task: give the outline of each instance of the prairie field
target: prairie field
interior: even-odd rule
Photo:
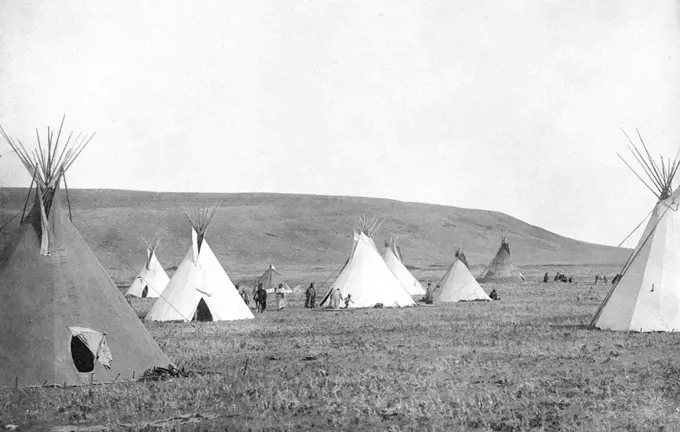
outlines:
[[[486,291],[496,287],[502,300],[390,309],[325,311],[304,309],[302,294],[291,295],[288,309],[257,314],[254,320],[212,323],[147,323],[147,327],[175,364],[195,373],[191,377],[145,382],[128,382],[63,389],[53,388],[8,389],[0,396],[2,424],[19,424],[22,430],[108,430],[352,430],[581,431],[680,431],[680,334],[617,333],[588,329],[587,325],[609,287],[585,280],[590,270],[580,266],[581,276],[575,284],[531,281],[520,285],[485,285]],[[142,317],[153,303],[152,299],[132,299],[132,306]]]

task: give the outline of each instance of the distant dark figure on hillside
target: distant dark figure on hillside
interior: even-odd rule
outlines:
[[[595,274],[595,285],[598,285],[599,283],[600,277],[598,273],[596,276]]]
[[[308,288],[306,292],[306,300],[305,307],[308,308],[315,308],[316,293],[313,281]]]
[[[549,276],[547,272],[546,272],[543,279],[543,282],[546,283],[549,281]]]
[[[266,311],[267,303],[267,293],[265,289],[264,291],[262,284],[258,284],[256,304],[258,305],[257,310],[262,313]]]
[[[554,278],[554,282],[557,282],[558,281],[560,277],[560,273],[558,272],[557,272]]]
[[[603,283],[606,284],[608,283],[608,278],[605,276],[603,276]]]
[[[567,283],[568,281],[567,276],[564,274],[560,274],[560,279],[559,277],[560,282]]]
[[[489,297],[493,300],[500,300],[500,297],[494,288],[489,295]]]
[[[569,283],[571,284],[573,280],[573,276],[569,276],[568,280],[568,284]]]
[[[352,304],[354,303],[351,299],[351,294],[347,294],[347,295],[344,300],[345,305],[345,309],[347,309],[349,308],[349,304],[352,303]]]

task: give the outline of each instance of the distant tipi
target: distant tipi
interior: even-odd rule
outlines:
[[[644,152],[640,151],[626,135],[630,144],[629,148],[650,181],[645,182],[642,175],[635,174],[658,198],[646,227],[636,247],[621,272],[622,276],[609,292],[594,316],[591,325],[598,328],[619,331],[658,331],[671,332],[680,331],[680,254],[678,250],[680,243],[680,189],[672,190],[672,183],[680,165],[678,155],[673,161],[661,158],[661,164],[656,164],[638,133]]]
[[[163,293],[155,302],[145,318],[148,321],[213,321],[251,319],[255,317],[243,300],[208,244],[205,235],[219,204],[210,207],[198,209],[193,217],[184,211],[191,224],[192,245],[174,274]]]
[[[502,237],[501,245],[496,255],[477,280],[481,283],[498,283],[523,282],[525,279],[518,267],[513,262],[510,255],[510,248],[506,238]]]
[[[286,282],[283,277],[276,269],[270,261],[268,269],[262,274],[258,281],[258,284],[262,283],[263,289],[270,293],[273,292],[277,287],[278,289],[279,284],[283,285],[284,292],[292,292],[292,291]]]
[[[369,308],[380,304],[384,307],[395,307],[414,306],[415,302],[401,283],[387,265],[379,253],[371,237],[379,226],[379,222],[375,220],[368,220],[362,217],[359,228],[354,232],[354,242],[352,251],[345,265],[329,291],[321,302],[320,307],[328,304],[333,290],[338,289],[343,299],[351,294],[350,308]]]
[[[389,237],[385,244],[386,249],[383,255],[383,259],[388,266],[406,289],[410,295],[425,295],[425,290],[420,283],[411,273],[406,267],[402,260],[401,254],[396,244],[396,236],[389,236]]]
[[[126,295],[144,298],[154,298],[159,297],[166,287],[169,282],[169,278],[156,256],[155,252],[159,241],[157,237],[152,240],[147,241],[146,258],[144,265],[135,279],[127,291]]]
[[[69,135],[66,144],[61,145],[63,119],[58,132],[48,129],[47,140],[41,144],[38,136],[39,148],[30,152],[19,142],[11,139],[1,127],[0,132],[16,152],[33,180],[29,189],[29,198],[35,185],[33,208],[27,214],[23,214],[19,225],[0,258],[0,278],[3,286],[0,296],[0,386],[77,385],[127,379],[141,376],[145,370],[158,366],[168,366],[171,362],[152,338],[71,221],[69,215],[61,210],[60,190],[65,174],[92,137]]]
[[[439,283],[437,288],[433,292],[431,296],[432,300],[436,303],[443,302],[453,302],[483,300],[490,300],[490,298],[469,271],[464,253],[459,248],[456,252],[454,261]]]

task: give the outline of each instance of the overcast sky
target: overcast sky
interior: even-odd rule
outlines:
[[[498,210],[569,237],[608,244],[618,244],[652,208],[656,199],[628,170],[615,154],[627,151],[620,126],[633,134],[637,126],[654,152],[674,156],[680,143],[680,12],[674,0],[524,1],[323,2],[43,1],[0,0],[0,123],[13,135],[33,144],[36,127],[57,126],[63,113],[67,114],[66,129],[98,133],[69,174],[69,187],[170,191],[275,192],[366,196]],[[0,159],[0,178],[5,185],[28,186],[30,179],[13,155]]]

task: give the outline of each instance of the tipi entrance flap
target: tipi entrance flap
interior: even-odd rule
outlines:
[[[110,365],[113,360],[106,338],[106,333],[101,332],[89,328],[73,326],[68,328],[72,335],[72,339],[77,338],[82,344],[88,348],[94,359],[98,361],[105,369],[110,369]],[[77,345],[72,340],[72,354]],[[74,355],[74,357],[74,363],[76,360]]]

